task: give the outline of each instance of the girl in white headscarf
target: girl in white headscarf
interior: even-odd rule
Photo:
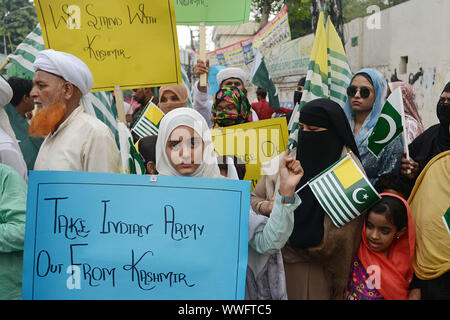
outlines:
[[[284,246],[292,231],[294,218],[293,213],[301,202],[299,197],[294,192],[297,185],[303,174],[300,162],[288,156],[281,161],[280,168],[281,189],[277,193],[273,209],[270,218],[256,214],[250,209],[249,222],[249,240],[248,263],[246,281],[246,299],[287,299],[284,271],[280,249]],[[209,128],[204,118],[195,110],[188,108],[178,108],[166,114],[161,121],[156,148],[156,168],[160,175],[197,177],[202,178],[223,178],[220,173]]]

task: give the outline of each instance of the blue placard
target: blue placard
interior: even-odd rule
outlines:
[[[226,68],[226,67],[220,65],[218,66],[212,66],[209,68],[208,83],[210,87],[210,89],[208,93],[210,95],[214,95],[220,90],[219,85],[217,81],[217,74],[222,70]]]
[[[158,176],[156,181],[150,181],[150,176],[99,173],[31,171],[29,181],[23,275],[23,299],[30,299],[193,299],[244,299],[248,248],[248,228],[250,197],[250,185],[249,181]]]

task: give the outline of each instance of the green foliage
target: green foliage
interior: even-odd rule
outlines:
[[[33,3],[26,0],[0,0],[0,53],[4,53],[5,52],[3,35],[5,35],[7,54],[11,53],[11,51],[9,39],[10,39],[14,50],[34,28],[38,22],[38,18]]]
[[[382,0],[342,0],[343,11],[344,21],[346,23],[354,19],[359,17],[363,17],[374,13],[372,12],[367,12],[367,8],[372,5],[376,5],[382,10],[393,6],[409,0],[386,0],[388,1]]]
[[[280,10],[284,4],[284,1],[280,0],[253,0],[252,3],[252,9],[255,14],[255,21],[260,23],[261,19],[262,14],[263,16],[263,12],[265,9],[265,4],[268,4],[270,9],[269,14],[275,14],[280,11]]]
[[[285,3],[288,9],[288,16],[291,32],[291,38],[293,39],[312,33],[311,10],[312,2],[317,2],[321,0],[287,0],[282,1],[272,0],[253,0],[252,6],[256,21],[259,22],[261,18],[262,11],[264,6],[264,2],[270,3],[270,13],[273,14],[278,12]],[[371,14],[374,12],[367,12],[367,8],[371,5],[377,5],[382,10],[409,0],[341,0],[344,22],[344,24],[356,18],[366,16]],[[321,1],[326,2],[329,6],[330,0],[323,0]]]
[[[288,19],[290,27],[291,34],[291,38],[293,39],[304,36],[312,32],[311,16],[310,7],[310,1],[290,0],[286,2],[288,13]]]

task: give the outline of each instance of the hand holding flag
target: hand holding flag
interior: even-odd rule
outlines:
[[[294,194],[295,188],[298,184],[304,173],[303,169],[301,166],[300,162],[293,157],[289,155],[287,151],[281,162],[279,170],[280,176],[280,194],[284,196],[293,196]]]
[[[352,158],[350,154],[348,154],[342,158],[311,180],[296,192],[300,191],[304,186],[309,185],[314,195],[324,210],[329,216],[336,227],[340,228],[360,215],[377,201],[381,198],[374,188]]]

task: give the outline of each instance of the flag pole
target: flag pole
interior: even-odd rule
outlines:
[[[302,190],[302,189],[308,185],[309,185],[309,182],[306,183],[306,184],[301,187],[297,190],[294,192],[297,193]]]
[[[205,25],[202,21],[200,24],[199,43],[199,47],[200,52],[199,53],[199,57],[206,65],[206,30]],[[202,74],[201,76],[200,74],[200,81],[199,86],[207,87],[205,86],[207,86],[206,81],[207,83],[206,74]]]
[[[2,71],[7,65],[10,61],[10,58],[6,58],[5,62],[0,66],[0,71]]]
[[[122,123],[126,124],[126,122],[124,110],[123,91],[120,88],[120,86],[115,86],[114,93],[117,110],[118,116],[118,121],[122,122]]]
[[[406,158],[408,161],[409,163],[410,159],[409,150],[408,146],[409,144],[407,133],[408,135],[408,123],[406,122],[404,110],[403,108],[402,116],[402,120],[404,129],[402,135],[404,147],[404,151],[406,154]],[[407,169],[407,174],[410,175],[411,173],[411,169]]]

